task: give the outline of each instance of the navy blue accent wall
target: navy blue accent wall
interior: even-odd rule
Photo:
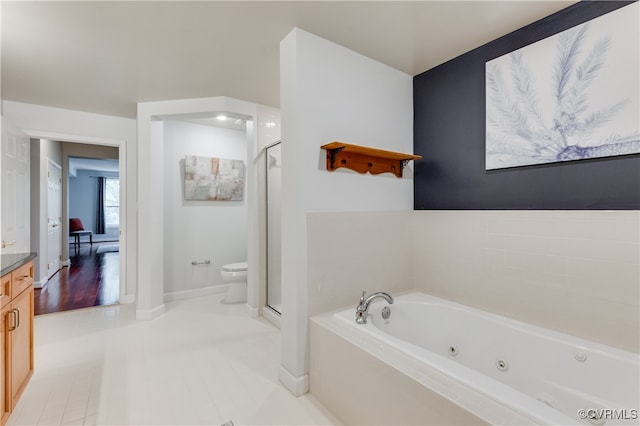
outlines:
[[[633,155],[486,171],[485,166],[485,62],[631,3],[608,1],[584,1],[576,4],[414,77],[414,152],[424,157],[415,163],[414,188],[414,209],[567,209],[572,210],[595,209],[640,209],[640,155]]]

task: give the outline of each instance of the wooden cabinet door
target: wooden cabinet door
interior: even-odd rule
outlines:
[[[10,273],[0,278],[0,309],[6,305],[10,302],[11,298],[12,278],[12,274]]]
[[[11,285],[11,293],[12,297],[14,297],[22,292],[29,287],[33,285],[34,277],[34,262],[32,261],[14,270],[11,275],[12,284]]]
[[[9,304],[0,310],[0,425],[4,425],[8,418],[10,411],[10,407],[11,403],[8,376],[8,342],[7,337]]]
[[[11,328],[15,325],[17,326],[10,332],[11,358],[10,370],[12,407],[16,404],[29,379],[33,372],[33,344],[34,290],[32,286],[16,297],[15,297],[11,304],[11,310],[17,313],[17,324],[11,324]]]

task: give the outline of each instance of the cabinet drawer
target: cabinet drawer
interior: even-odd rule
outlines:
[[[32,261],[18,268],[12,272],[12,281],[11,296],[14,297],[18,295],[32,284],[33,284],[34,272],[34,265],[33,261]]]
[[[0,308],[8,304],[12,298],[11,293],[12,274],[10,273],[1,277],[0,284]]]

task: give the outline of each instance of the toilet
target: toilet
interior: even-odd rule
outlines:
[[[221,275],[223,284],[228,284],[228,288],[224,302],[227,303],[239,303],[247,301],[247,262],[241,262],[239,263],[235,263],[223,265],[221,268]]]

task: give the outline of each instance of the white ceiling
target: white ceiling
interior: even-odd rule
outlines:
[[[416,75],[450,59],[570,5],[574,0],[548,1],[286,1],[199,1],[191,2],[169,1],[112,2],[82,1],[0,1],[2,18],[2,99],[135,118],[136,102],[216,96],[224,96],[279,107],[279,43],[295,26],[349,48],[409,74]]]

